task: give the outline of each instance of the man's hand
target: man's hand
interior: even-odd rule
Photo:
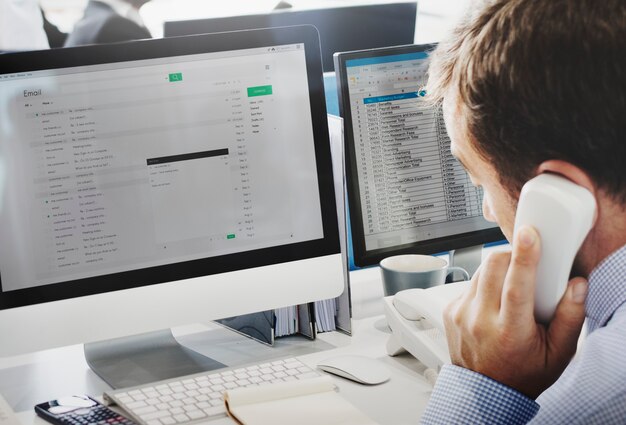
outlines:
[[[533,311],[536,274],[540,253],[540,237],[533,228],[523,227],[514,239],[512,253],[492,253],[474,276],[470,287],[461,297],[450,304],[444,313],[444,320],[452,363],[482,374],[513,388],[534,399],[557,380],[575,353],[578,337],[585,317],[584,306],[587,290],[587,281],[581,277],[572,279],[564,296],[558,306],[552,321],[547,327],[535,322]]]

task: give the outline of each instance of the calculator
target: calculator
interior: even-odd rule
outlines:
[[[92,398],[86,395],[74,395],[39,404],[35,406],[35,410],[38,415],[50,422],[57,425],[135,425],[135,423]]]

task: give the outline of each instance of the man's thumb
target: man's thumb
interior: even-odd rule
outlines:
[[[588,287],[588,283],[586,279],[578,277],[569,281],[568,287],[556,310],[555,315],[549,326],[548,333],[549,344],[553,347],[555,354],[570,357],[575,353],[578,339],[585,317],[585,303]]]

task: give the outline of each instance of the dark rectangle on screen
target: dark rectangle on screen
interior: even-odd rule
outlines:
[[[196,159],[205,158],[228,155],[229,153],[228,148],[214,150],[191,153],[168,156],[155,158],[147,158],[147,165],[153,165],[174,162],[184,161]]]

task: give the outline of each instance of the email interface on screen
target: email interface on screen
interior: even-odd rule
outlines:
[[[450,153],[450,143],[441,114],[423,107],[420,100],[426,93],[419,88],[424,86],[427,67],[427,52],[403,54],[347,60],[346,69],[358,177],[359,195],[366,251],[370,251],[495,227],[482,217],[482,189],[473,186],[462,166]]]
[[[242,50],[7,75],[0,77],[0,160],[5,183],[0,220],[0,265],[3,291],[7,291],[166,264],[324,238],[322,224],[304,46],[295,44]]]

